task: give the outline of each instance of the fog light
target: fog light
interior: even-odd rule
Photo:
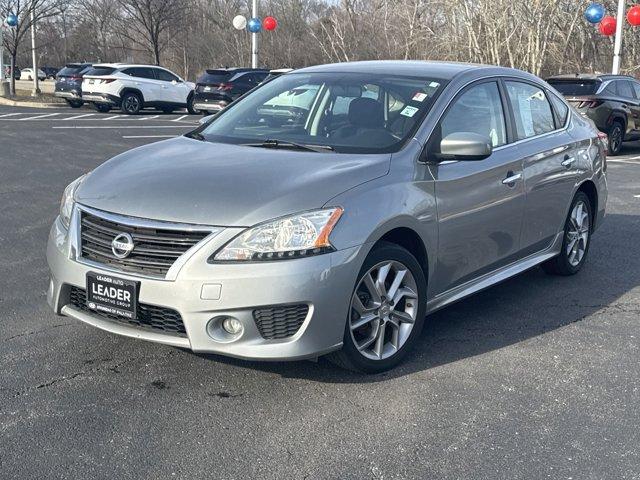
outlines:
[[[223,320],[222,325],[224,330],[228,333],[232,335],[236,335],[242,331],[242,324],[235,318],[228,317]]]

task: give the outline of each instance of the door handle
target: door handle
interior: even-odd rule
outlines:
[[[567,168],[571,167],[574,162],[576,161],[575,157],[572,157],[568,155],[565,155],[563,160],[561,163],[561,165]]]
[[[508,176],[504,179],[502,180],[502,184],[512,186],[518,181],[522,179],[522,173],[520,173],[508,172]]]

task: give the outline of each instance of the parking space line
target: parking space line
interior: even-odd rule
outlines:
[[[189,115],[183,115],[175,119],[174,119],[170,121],[176,122],[180,121],[184,118],[188,116]]]
[[[620,163],[636,165],[640,165],[640,162],[638,161],[625,160],[617,159],[607,159],[607,163]]]
[[[89,114],[84,114],[66,118],[62,119],[62,120],[66,121],[70,120],[74,120],[86,117],[96,115],[92,113],[87,113]]]
[[[155,116],[145,117],[144,117],[139,120],[147,120],[154,119],[159,117],[159,115],[153,115]]]
[[[49,113],[51,114],[46,114],[33,117],[29,117],[20,119],[22,121],[32,120],[39,119],[47,117],[53,117],[51,116],[61,115],[58,113]]]
[[[21,112],[19,113],[12,113],[0,115],[0,118],[8,117],[11,116],[20,115],[23,113]]]
[[[109,126],[52,126],[51,129],[143,129],[166,128],[190,128],[185,125],[143,125],[145,126],[128,125],[124,126],[120,125],[111,125]]]
[[[174,138],[178,136],[176,135],[132,135],[130,136],[124,136],[121,138],[128,139],[136,139],[141,138],[139,139],[150,138]]]
[[[108,117],[104,118],[99,119],[101,120],[111,120],[116,119],[123,116],[124,115],[115,115],[113,116]]]

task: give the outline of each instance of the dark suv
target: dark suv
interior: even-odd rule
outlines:
[[[600,75],[578,74],[576,75],[562,75],[549,78],[547,82],[565,96],[568,102],[574,106],[581,114],[589,118],[594,122],[598,129],[608,134],[608,150],[610,155],[616,155],[620,153],[624,141],[640,140],[640,82],[632,77],[619,75]]]
[[[54,94],[54,96],[65,99],[72,108],[78,108],[83,105],[82,96],[82,85],[83,75],[92,67],[92,63],[69,63],[57,73]]]
[[[269,74],[269,70],[263,69],[239,68],[225,68],[223,69],[214,69],[206,70],[204,74],[198,78],[195,90],[194,102],[194,107],[205,115],[212,113],[216,113],[224,108],[233,101],[242,95],[260,84]]]

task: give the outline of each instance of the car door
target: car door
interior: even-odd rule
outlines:
[[[155,68],[154,70],[157,79],[160,85],[162,97],[161,101],[177,104],[185,104],[188,94],[185,83],[180,80],[179,77],[168,71],[160,68]]]
[[[634,81],[629,81],[633,91],[634,96],[632,102],[630,102],[630,107],[632,115],[635,125],[635,136],[636,138],[640,136],[640,82]]]
[[[429,166],[435,181],[438,221],[438,251],[434,285],[438,286],[435,294],[454,288],[474,278],[506,265],[516,259],[520,246],[520,236],[524,211],[524,191],[522,179],[522,163],[508,143],[510,125],[503,93],[497,81],[481,81],[470,86],[457,95],[444,114],[428,143],[427,152],[438,152],[440,141],[452,133],[470,132],[482,135],[491,141],[493,152],[487,159],[476,161],[441,161]]]
[[[123,70],[123,73],[132,77],[130,82],[125,83],[125,87],[130,86],[139,89],[143,95],[145,103],[148,103],[161,101],[162,96],[160,83],[156,78],[152,68],[148,67],[132,67]]]
[[[514,130],[516,153],[523,163],[524,185],[526,201],[521,241],[521,256],[526,256],[550,247],[558,234],[562,231],[577,175],[580,155],[579,146],[570,135],[565,127],[568,113],[567,105],[555,96],[557,115],[555,115],[550,98],[552,94],[539,85],[521,80],[505,80],[505,88],[514,123]]]
[[[630,136],[635,136],[640,128],[640,119],[638,119],[638,110],[639,106],[634,94],[631,82],[627,80],[617,80],[616,82],[618,93],[622,100],[622,108],[627,112],[627,134]]]

